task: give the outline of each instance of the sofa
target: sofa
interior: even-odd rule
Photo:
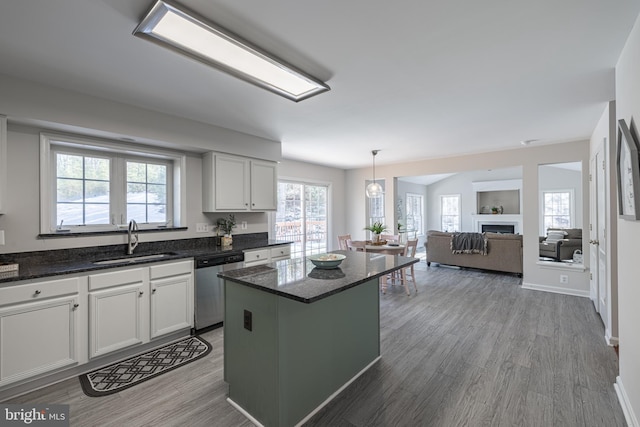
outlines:
[[[456,266],[514,273],[521,275],[523,271],[523,265],[522,234],[484,233],[487,239],[487,251],[486,255],[479,253],[463,253],[453,254],[451,244],[454,233],[431,230],[427,232],[427,239],[425,243],[427,265],[434,263]]]
[[[539,236],[539,256],[552,259],[556,261],[571,260],[576,250],[582,251],[582,229],[578,228],[569,228],[565,229],[557,228],[548,228],[546,236]]]

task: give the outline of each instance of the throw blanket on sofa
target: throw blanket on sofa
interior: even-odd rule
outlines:
[[[463,232],[453,234],[451,241],[451,249],[453,254],[478,254],[487,255],[487,239],[485,233],[471,233]]]

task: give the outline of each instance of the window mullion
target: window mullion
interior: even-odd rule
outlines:
[[[110,200],[112,215],[111,214],[112,220],[115,224],[126,224],[128,221],[126,214],[126,174],[125,159],[121,156],[113,156],[112,165],[112,173],[110,191]]]

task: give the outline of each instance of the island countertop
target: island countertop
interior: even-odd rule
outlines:
[[[320,269],[316,267],[305,257],[288,259],[269,264],[221,272],[217,275],[221,278],[304,303],[312,303],[407,266],[420,261],[416,258],[350,251],[333,251],[347,256],[337,269]]]

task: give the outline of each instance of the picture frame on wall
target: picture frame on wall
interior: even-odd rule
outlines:
[[[618,199],[619,217],[628,220],[640,220],[640,148],[630,131],[624,119],[619,119],[618,124],[617,165]]]

